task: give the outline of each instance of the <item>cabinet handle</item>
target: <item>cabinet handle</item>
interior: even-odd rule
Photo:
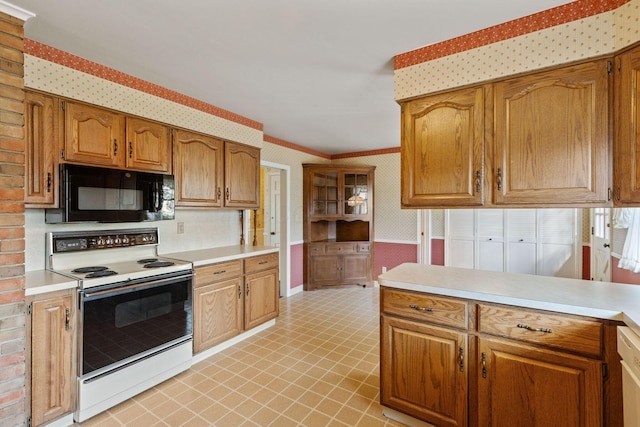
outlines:
[[[118,148],[117,139],[114,139],[114,148],[113,155],[116,156],[117,154]]]
[[[605,248],[609,248],[610,246],[610,244],[606,243],[604,243],[603,246]]]
[[[476,172],[476,193],[478,193],[478,195],[481,191],[481,172],[482,171],[478,170]]]
[[[70,327],[70,310],[69,308],[65,308],[65,330],[68,331]]]
[[[266,264],[269,262],[267,261],[260,261],[259,264],[261,265]]]
[[[47,192],[51,193],[52,183],[52,176],[51,172],[48,172],[47,175]]]
[[[518,324],[517,327],[523,329],[525,329],[531,331],[547,333],[552,333],[552,330],[547,328],[534,328],[526,324]]]
[[[617,193],[617,200],[620,201],[621,199],[621,189],[619,186]]]
[[[132,158],[133,156],[133,148],[132,143],[133,142],[129,141],[129,158]]]
[[[487,377],[486,362],[486,353],[484,352],[483,351],[481,355],[482,371],[482,378],[486,378]]]
[[[241,299],[242,295],[242,292],[241,285],[238,285],[238,299]]]
[[[222,270],[218,271],[212,273],[215,275],[222,274],[226,272],[226,270]]]
[[[503,169],[499,168],[497,170],[497,190],[500,191],[502,190],[502,170]]]
[[[248,296],[250,292],[250,286],[248,282],[246,285],[246,295]]]
[[[460,372],[464,372],[464,349],[463,347],[459,347],[459,370]]]
[[[230,196],[229,188],[227,186],[226,193],[226,200],[229,200]]]
[[[217,192],[217,197],[219,201],[221,197],[221,191],[220,187],[218,187]]]
[[[409,304],[409,308],[420,311],[427,312],[432,312],[433,310],[432,308],[428,307],[421,307],[415,304],[411,304],[410,306]]]

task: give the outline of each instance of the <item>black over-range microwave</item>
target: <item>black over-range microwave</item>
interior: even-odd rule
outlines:
[[[175,219],[174,202],[174,175],[168,175],[134,171],[60,164],[60,192],[59,208],[45,210],[45,223],[84,222],[133,222]]]

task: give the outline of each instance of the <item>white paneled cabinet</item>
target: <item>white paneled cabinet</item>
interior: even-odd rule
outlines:
[[[503,209],[480,210],[476,209],[456,209],[445,211],[445,265],[459,267],[485,270],[575,278],[581,277],[581,257],[580,240],[581,220],[580,211],[576,209]]]

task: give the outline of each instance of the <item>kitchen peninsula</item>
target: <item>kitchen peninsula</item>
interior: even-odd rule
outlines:
[[[620,360],[616,350],[616,327],[624,324],[640,335],[640,286],[629,285],[405,263],[379,276],[381,291],[381,401],[388,417],[410,424],[413,417],[439,426],[512,425],[551,425],[622,426],[622,393]]]

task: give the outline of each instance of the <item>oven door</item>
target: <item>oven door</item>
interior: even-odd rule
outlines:
[[[167,277],[144,279],[86,289],[80,291],[81,329],[79,348],[80,352],[80,379],[90,379],[111,372],[192,338],[192,300],[191,291],[193,274],[189,270],[189,274],[180,271],[178,276]]]

